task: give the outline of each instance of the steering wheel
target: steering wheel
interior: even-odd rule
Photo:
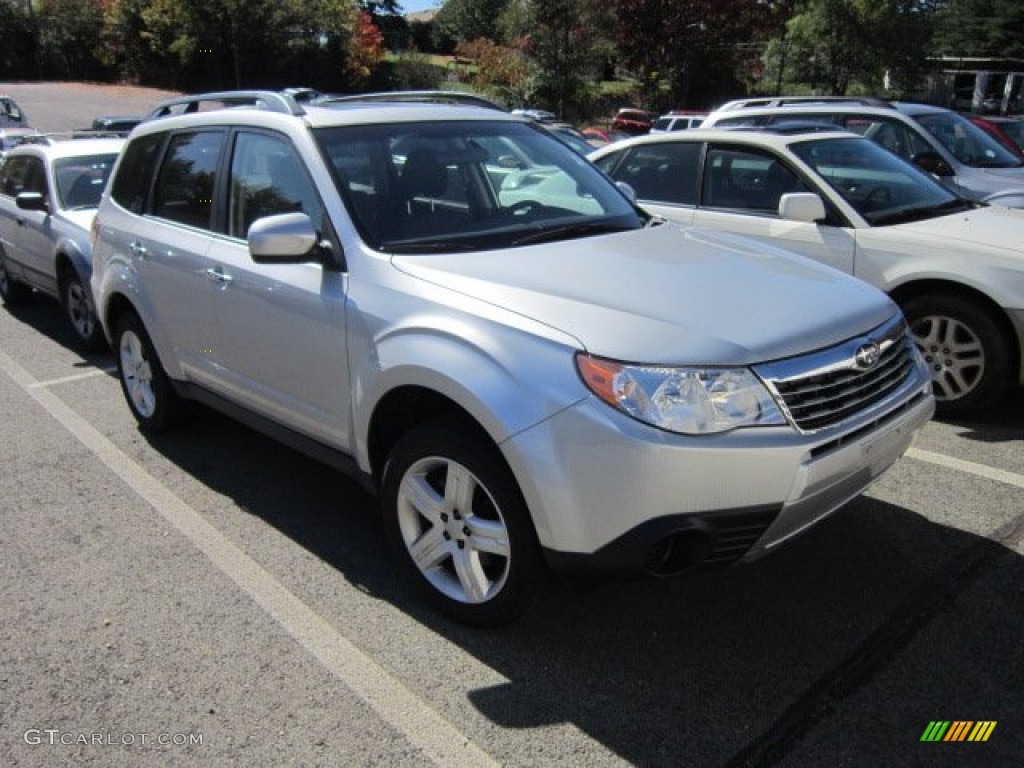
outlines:
[[[537,201],[530,199],[524,199],[517,202],[506,208],[506,214],[514,216],[522,216],[532,209],[542,207],[542,204]]]

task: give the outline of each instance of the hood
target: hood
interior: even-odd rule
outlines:
[[[705,365],[746,365],[802,354],[863,334],[892,317],[897,310],[885,295],[867,284],[794,255],[735,235],[700,229],[687,229],[671,223],[642,230],[514,249],[445,255],[402,255],[393,257],[395,267],[413,276],[523,315],[570,335],[592,354],[632,362]]]
[[[934,239],[947,247],[952,244],[959,244],[964,250],[965,254],[982,249],[995,249],[1003,252],[1003,256],[1016,256],[1024,259],[1024,210],[993,205],[960,213],[887,227],[881,227],[870,230],[873,234],[905,236]]]
[[[60,214],[63,218],[77,227],[81,228],[84,232],[88,233],[95,217],[98,209],[94,207],[93,208],[73,209],[64,209]]]
[[[1016,186],[1024,185],[1024,165],[1005,168],[988,168],[982,169],[985,176],[1005,182],[1012,182]]]

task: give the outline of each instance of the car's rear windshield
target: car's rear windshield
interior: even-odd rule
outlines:
[[[506,121],[436,121],[316,128],[314,134],[361,237],[374,249],[399,252],[442,252],[454,250],[482,250],[642,227],[646,221],[643,215],[615,185],[585,159],[546,132],[525,123]]]

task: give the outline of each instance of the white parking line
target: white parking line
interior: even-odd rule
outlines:
[[[338,632],[336,628],[305,604],[206,520],[153,477],[1,350],[0,368],[103,463],[179,531],[219,569],[269,614],[297,641],[389,724],[441,768],[496,768],[501,764],[473,743],[426,702],[415,695],[387,671]]]
[[[925,450],[912,447],[906,452],[906,456],[921,461],[941,466],[1024,489],[1024,476],[1011,472]]]
[[[94,369],[85,373],[44,381],[33,381],[28,387],[29,389],[44,388],[48,388],[57,385],[78,381],[103,375],[110,375],[117,371],[117,367],[106,367],[108,368]]]

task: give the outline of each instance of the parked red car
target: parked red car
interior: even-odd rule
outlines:
[[[587,141],[596,147],[624,139],[629,138],[629,134],[621,131],[593,127],[583,128],[582,132]]]
[[[619,131],[633,135],[640,135],[649,133],[652,124],[657,115],[645,110],[633,108],[621,108],[613,119],[611,125],[612,130]]]

